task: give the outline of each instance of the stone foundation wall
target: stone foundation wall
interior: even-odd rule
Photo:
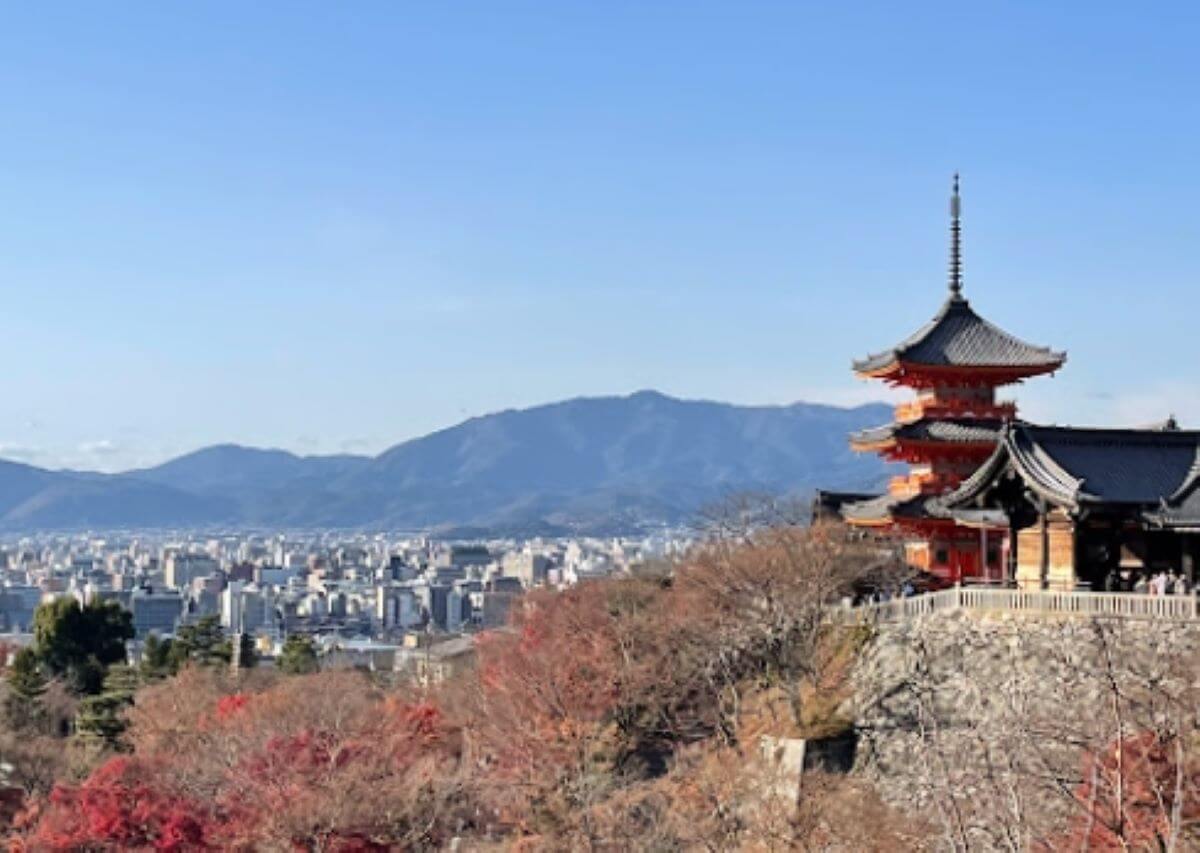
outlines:
[[[873,780],[887,802],[943,825],[951,841],[980,848],[1022,847],[1059,829],[1078,806],[1071,798],[1082,778],[1084,750],[1156,725],[1186,727],[1189,713],[1194,724],[1200,668],[1200,623],[971,613],[962,609],[876,626],[853,674],[853,699],[846,711],[855,721],[859,737],[855,771]]]

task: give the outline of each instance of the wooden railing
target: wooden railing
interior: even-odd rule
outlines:
[[[962,609],[993,613],[1010,612],[1036,614],[1055,614],[1086,617],[1115,617],[1132,619],[1197,620],[1200,616],[1196,595],[1154,595],[1076,591],[1067,592],[969,587],[956,587],[951,589],[883,602],[836,608],[840,620],[850,622],[883,622],[904,620],[939,612]]]
[[[994,419],[1013,419],[1016,415],[1016,404],[1011,401],[1000,401],[990,404],[978,401],[938,401],[917,399],[899,403],[895,408],[895,419],[902,423],[913,422],[923,417],[938,418],[957,418],[970,417]]]

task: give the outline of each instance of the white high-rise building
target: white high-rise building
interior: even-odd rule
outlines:
[[[169,587],[175,589],[184,589],[190,586],[195,578],[215,574],[219,569],[219,563],[210,556],[203,554],[172,553],[166,559],[164,569],[164,583]]]
[[[221,623],[232,633],[245,633],[252,634],[264,632],[273,632],[275,628],[274,596],[268,591],[264,591],[257,586],[240,581],[235,581],[230,583],[222,593],[221,600]]]

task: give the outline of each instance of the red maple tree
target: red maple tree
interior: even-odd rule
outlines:
[[[132,758],[121,756],[109,759],[78,786],[57,785],[45,803],[31,817],[36,816],[33,832],[17,845],[17,849],[40,850],[74,850],[106,846],[118,849],[149,849],[167,852],[209,849],[212,836],[212,815],[202,805],[167,788],[155,770]]]
[[[1112,850],[1147,849],[1173,849],[1169,842],[1175,832],[1200,820],[1200,773],[1180,761],[1179,741],[1148,730],[1112,743],[1099,752],[1088,752],[1085,756],[1082,771],[1083,782],[1077,786],[1073,797],[1077,810],[1063,834],[1040,842],[1039,848],[1046,852],[1063,849]]]

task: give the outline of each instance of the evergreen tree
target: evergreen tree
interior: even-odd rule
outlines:
[[[30,648],[24,648],[17,653],[7,675],[7,692],[4,699],[3,708],[5,720],[9,728],[15,731],[26,731],[37,727],[43,723],[45,715],[42,698],[47,686],[47,682],[36,653]]]
[[[311,638],[304,635],[293,634],[286,639],[280,654],[277,664],[278,670],[286,674],[295,675],[312,673],[320,669],[315,647]]]
[[[76,732],[82,739],[116,750],[124,748],[121,738],[128,726],[125,716],[126,709],[133,705],[135,692],[140,683],[137,669],[127,665],[115,665],[110,668],[103,682],[102,691],[97,695],[85,697],[80,704],[76,719]]]
[[[102,691],[106,668],[95,655],[90,655],[71,665],[64,674],[66,687],[77,696],[86,696],[97,695]]]
[[[116,602],[97,599],[82,607],[75,598],[61,598],[36,610],[34,621],[34,652],[47,673],[53,676],[63,676],[72,692],[84,695],[101,691],[106,667],[126,659],[126,642],[134,636],[131,614]]]
[[[160,640],[156,635],[152,634],[147,637],[143,646],[140,667],[142,678],[146,681],[157,681],[174,674],[176,670],[172,660],[172,652],[173,642],[169,639]]]
[[[168,657],[171,663],[172,671],[177,671],[190,662],[203,666],[227,665],[231,657],[231,647],[224,635],[221,625],[215,615],[204,616],[196,622],[179,628],[172,643]]]

